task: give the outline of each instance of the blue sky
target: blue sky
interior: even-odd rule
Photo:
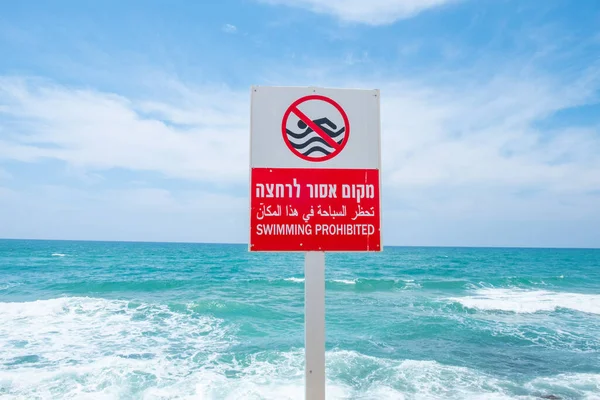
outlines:
[[[382,94],[383,238],[385,245],[600,247],[600,3],[594,0],[569,1],[499,0],[225,0],[217,2],[167,1],[21,1],[2,3],[0,10],[0,237],[11,238],[246,242],[248,227],[248,150],[250,85],[310,85],[380,89]]]

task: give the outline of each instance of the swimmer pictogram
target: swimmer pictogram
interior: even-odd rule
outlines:
[[[346,113],[340,105],[330,98],[319,95],[310,95],[301,98],[292,103],[283,116],[282,125],[282,132],[285,143],[294,154],[307,161],[318,162],[329,160],[339,154],[343,149],[348,141],[350,132],[350,125]],[[300,107],[312,110],[306,113],[302,111]],[[312,117],[306,114],[313,114]]]

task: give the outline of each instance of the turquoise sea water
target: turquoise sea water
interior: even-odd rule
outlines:
[[[303,254],[250,254],[244,245],[122,243],[39,241],[0,241],[0,399],[303,399]],[[600,399],[600,250],[424,248],[387,248],[380,254],[328,254],[326,271],[327,365],[327,399],[534,399],[552,395],[564,399]]]

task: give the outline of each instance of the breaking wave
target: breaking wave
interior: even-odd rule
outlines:
[[[492,311],[502,311],[520,313],[551,312],[560,309],[568,309],[593,314],[600,314],[600,295],[558,292],[539,290],[491,288],[476,290],[475,295],[450,298],[451,301],[457,302],[467,308]]]

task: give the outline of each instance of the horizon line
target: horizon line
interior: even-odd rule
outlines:
[[[115,240],[87,239],[55,239],[33,238],[6,238],[0,237],[0,241],[37,241],[60,242],[79,242],[102,243],[128,243],[151,244],[185,244],[208,245],[225,245],[248,246],[247,242],[217,242],[195,241],[167,241],[145,240]],[[571,247],[565,246],[561,247],[553,246],[517,246],[495,245],[476,246],[472,245],[384,245],[384,248],[446,248],[469,249],[531,249],[564,250],[600,250],[600,247]],[[302,251],[280,251],[279,253],[305,253]],[[356,253],[351,251],[343,252],[344,253]],[[385,250],[381,252],[371,252],[374,253],[383,253]]]

